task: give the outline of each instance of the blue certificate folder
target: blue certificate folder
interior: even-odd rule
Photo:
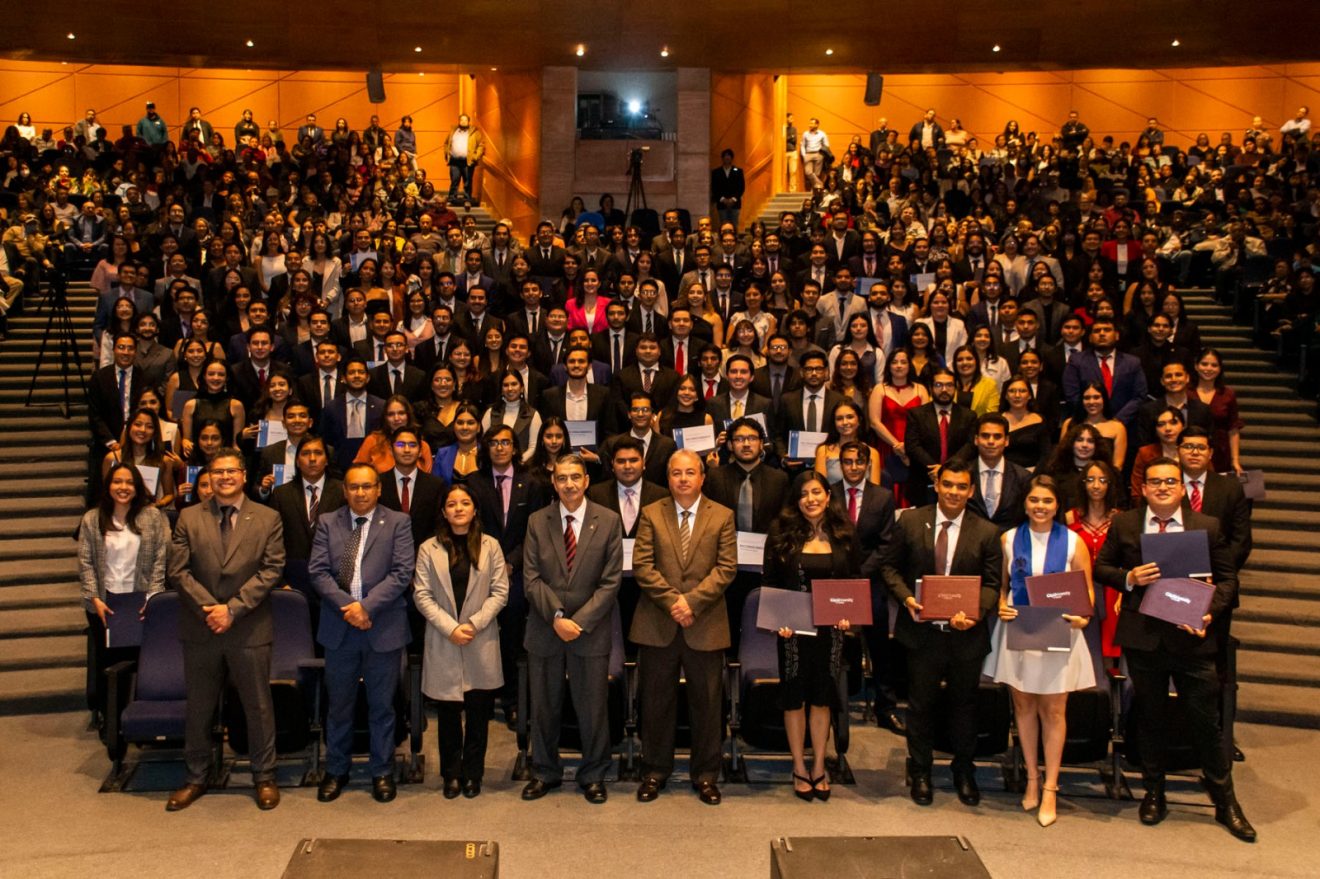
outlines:
[[[1210,577],[1212,573],[1207,531],[1202,530],[1143,534],[1141,538],[1142,558],[1144,563],[1154,563],[1158,565],[1160,578],[1191,578]]]
[[[760,629],[775,632],[782,628],[788,628],[798,634],[815,636],[817,632],[813,620],[813,601],[811,593],[762,587],[760,593],[756,626]]]
[[[138,592],[127,593],[106,593],[105,602],[113,614],[107,616],[106,648],[136,647],[141,645],[142,633],[142,623],[140,615],[147,599],[147,594]]]
[[[1071,645],[1071,626],[1062,616],[1064,611],[1058,607],[1029,605],[1016,608],[1018,615],[1015,620],[999,623],[1007,626],[1006,646],[1012,650],[1037,650],[1057,652],[1068,652]]]

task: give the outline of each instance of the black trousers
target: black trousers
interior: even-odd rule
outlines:
[[[274,710],[270,686],[272,644],[249,646],[228,642],[223,634],[201,643],[183,642],[185,684],[187,692],[185,736],[185,758],[189,783],[205,784],[211,770],[212,723],[226,680],[226,671],[239,696],[247,721],[250,759],[254,784],[273,779],[276,759]]]
[[[559,750],[565,683],[569,689],[581,739],[581,762],[575,778],[580,786],[604,781],[610,765],[610,742],[607,697],[608,691],[609,655],[577,656],[565,650],[555,655],[540,656],[533,653],[529,657],[530,716],[532,773],[536,778],[553,783],[561,780],[563,773]]]
[[[982,657],[959,659],[949,647],[952,636],[945,632],[919,649],[909,649],[907,656],[909,691],[909,706],[906,719],[909,757],[918,772],[929,773],[933,762],[933,746],[936,724],[946,719],[937,716],[936,707],[940,699],[941,683],[945,685],[949,710],[947,718],[953,750],[952,766],[955,772],[972,772],[977,730],[976,706],[981,673]]]
[[[1143,778],[1147,786],[1163,782],[1165,775],[1165,744],[1168,739],[1169,682],[1173,682],[1206,780],[1216,786],[1223,787],[1231,782],[1231,763],[1220,733],[1220,682],[1214,655],[1203,656],[1139,650],[1124,648],[1134,692],[1134,706],[1138,712],[1137,732],[1143,765]]]
[[[441,701],[437,703],[437,715],[438,747],[441,764],[441,774],[446,779],[457,778],[478,782],[482,780],[487,746],[488,726],[494,711],[495,692],[488,690],[470,690],[464,693],[463,701]]]
[[[685,677],[692,743],[690,751],[690,777],[693,783],[717,781],[719,775],[722,738],[723,650],[705,651],[690,648],[679,630],[669,645],[661,647],[641,646],[639,658],[639,680],[641,717],[642,771],[644,777],[665,781],[673,771],[680,671]]]

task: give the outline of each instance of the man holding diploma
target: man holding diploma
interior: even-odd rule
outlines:
[[[1242,841],[1255,842],[1256,834],[1236,800],[1231,773],[1232,763],[1218,730],[1220,683],[1215,664],[1218,618],[1229,606],[1237,587],[1232,558],[1215,519],[1183,507],[1184,485],[1180,463],[1163,456],[1148,465],[1142,490],[1146,504],[1116,516],[1096,563],[1095,581],[1126,593],[1122,601],[1115,640],[1124,649],[1134,690],[1134,706],[1138,713],[1138,738],[1146,793],[1138,813],[1143,824],[1158,824],[1167,816],[1164,763],[1170,678],[1176,686],[1202,767],[1203,782],[1215,805],[1215,819]],[[1140,612],[1149,587],[1162,577],[1158,565],[1141,560],[1141,535],[1205,530],[1209,543],[1214,594],[1200,629],[1174,625]]]

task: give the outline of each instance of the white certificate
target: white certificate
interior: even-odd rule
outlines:
[[[285,484],[291,481],[296,474],[295,468],[287,467],[283,464],[277,464],[272,466],[272,474],[276,486]]]
[[[700,453],[710,452],[716,448],[716,436],[713,424],[673,430],[673,437],[678,448]]]
[[[801,459],[814,458],[818,447],[826,441],[828,435],[823,432],[801,431],[789,431],[788,458]]]
[[[272,444],[288,440],[287,431],[282,421],[263,420],[259,421],[259,430],[256,448],[263,449]]]
[[[736,536],[737,542],[737,558],[739,568],[743,570],[762,571],[767,534],[763,533],[738,531]]]
[[[136,465],[136,469],[140,474],[146,488],[147,494],[153,498],[157,495],[157,489],[159,482],[160,468],[154,466],[142,465]]]
[[[593,420],[578,421],[570,420],[565,422],[568,434],[569,442],[574,449],[589,447],[594,448],[597,444],[597,422]]]
[[[911,276],[912,283],[915,291],[919,293],[924,293],[930,287],[934,286],[936,277],[934,273],[919,273]]]
[[[623,553],[622,574],[629,577],[632,573],[632,566],[635,543],[635,538],[622,538]]]

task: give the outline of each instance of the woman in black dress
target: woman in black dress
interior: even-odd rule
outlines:
[[[843,634],[850,626],[846,619],[834,627],[818,627],[815,637],[798,635],[788,628],[779,629],[778,652],[780,681],[778,698],[785,713],[785,727],[793,760],[794,793],[802,800],[828,800],[830,792],[825,762],[831,723],[831,708],[838,702],[837,682],[842,660]],[[840,506],[830,503],[830,486],[823,475],[810,470],[798,477],[767,537],[762,577],[764,587],[810,592],[813,580],[860,577],[860,557],[852,525]],[[808,726],[813,754],[813,768],[808,774],[804,754]]]

